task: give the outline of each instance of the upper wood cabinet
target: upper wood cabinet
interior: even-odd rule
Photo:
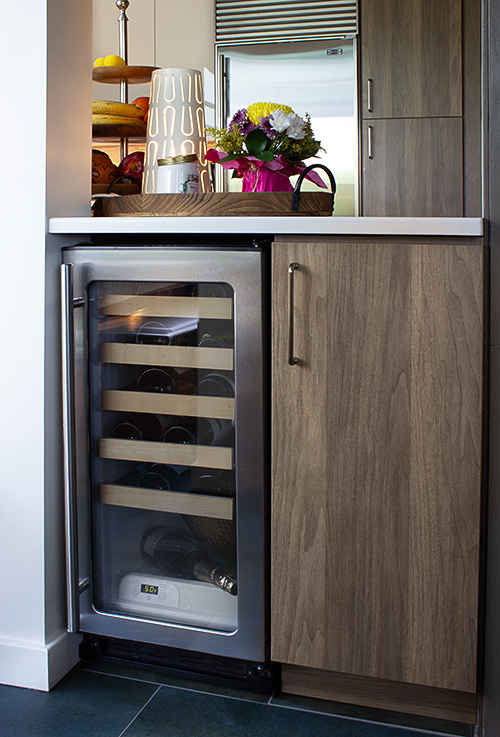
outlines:
[[[464,184],[462,148],[463,132],[462,118],[449,117],[433,118],[375,119],[362,121],[362,188],[363,214],[372,216],[441,217],[463,217]]]
[[[272,657],[275,661],[315,669],[466,692],[475,690],[478,595],[482,411],[483,290],[483,249],[480,239],[419,242],[415,239],[372,240],[336,239],[303,243],[284,240],[273,245],[272,528]],[[290,336],[298,363],[289,365]],[[293,317],[291,331],[286,317]]]
[[[362,71],[362,117],[387,118],[462,116],[462,0],[360,0],[361,67]]]

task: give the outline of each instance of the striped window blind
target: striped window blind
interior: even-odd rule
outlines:
[[[216,16],[216,44],[241,44],[318,39],[357,34],[357,0],[215,0]]]

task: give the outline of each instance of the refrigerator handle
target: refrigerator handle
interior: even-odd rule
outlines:
[[[85,302],[84,298],[73,299],[73,277],[71,264],[63,264],[61,268],[61,309],[62,331],[62,373],[63,439],[65,518],[66,570],[67,594],[67,629],[70,633],[79,631],[79,595],[88,585],[88,581],[79,582],[78,549],[78,537],[76,491],[75,432],[75,420],[73,411],[74,399],[74,308],[83,306]]]
[[[217,61],[217,87],[218,87],[216,95],[216,125],[223,128],[226,124],[227,108],[227,59],[223,54],[219,54]]]

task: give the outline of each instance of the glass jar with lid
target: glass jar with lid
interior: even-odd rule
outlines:
[[[196,154],[190,154],[158,159],[157,161],[158,167],[156,193],[198,193],[200,190],[200,176],[198,158]]]

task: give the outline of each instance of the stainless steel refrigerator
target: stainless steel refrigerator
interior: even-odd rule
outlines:
[[[62,271],[65,470],[68,573],[68,630],[257,662],[266,659],[266,521],[264,349],[264,298],[265,254],[261,248],[181,246],[80,246],[64,249]]]
[[[337,190],[334,214],[338,216],[355,216],[358,211],[359,147],[357,91],[356,38],[341,37],[320,41],[266,43],[217,47],[216,121],[219,126],[226,126],[236,111],[255,102],[275,102],[289,105],[299,116],[310,113],[313,131],[325,150],[319,152],[319,161],[329,167],[336,178]],[[233,192],[241,187],[241,181],[227,175],[219,177],[219,187]],[[315,189],[315,185],[308,184],[306,188]]]

